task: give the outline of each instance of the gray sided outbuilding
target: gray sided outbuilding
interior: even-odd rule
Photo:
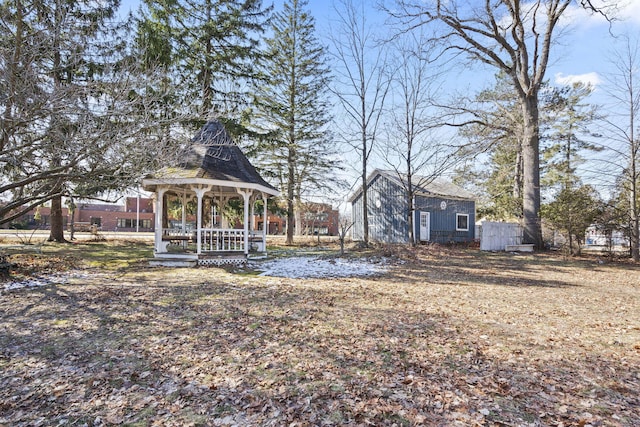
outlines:
[[[414,219],[413,224],[415,240],[419,242],[449,243],[472,242],[475,237],[475,199],[471,193],[450,183],[414,175],[412,182],[414,193]],[[408,218],[410,207],[407,195],[407,178],[391,171],[375,170],[367,180],[367,197],[369,228],[369,238],[370,242],[391,243],[407,243],[409,239],[409,223]],[[351,196],[354,240],[363,240],[364,233],[363,218],[363,192],[361,188]]]

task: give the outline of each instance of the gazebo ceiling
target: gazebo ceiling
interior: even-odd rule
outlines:
[[[273,194],[273,190],[268,189],[258,185],[242,183],[234,184],[228,181],[221,182],[216,180],[198,179],[189,179],[185,180],[179,179],[162,179],[145,179],[143,182],[143,188],[147,191],[155,191],[160,188],[164,189],[167,195],[173,194],[179,196],[183,194],[192,195],[196,194],[196,189],[201,188],[207,189],[205,195],[208,197],[223,197],[230,198],[241,197],[237,190],[248,190],[257,193],[263,193],[268,196],[276,195],[279,193]]]
[[[165,188],[169,191],[180,193],[186,190],[191,191],[198,187],[211,188],[211,193],[215,195],[229,193],[237,194],[238,189],[257,191],[275,196],[279,194],[277,190],[263,179],[232,139],[220,121],[216,119],[208,122],[198,131],[192,140],[188,151],[179,165],[165,167],[143,179],[143,188],[148,191],[154,191],[159,188]]]

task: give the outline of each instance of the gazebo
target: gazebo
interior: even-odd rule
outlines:
[[[143,179],[142,184],[145,190],[155,193],[155,219],[154,262],[165,265],[216,265],[232,263],[237,264],[244,263],[251,252],[266,253],[266,235],[268,228],[267,199],[280,193],[263,179],[234,142],[222,123],[216,119],[208,122],[197,132],[187,153],[179,166],[167,166]],[[255,214],[255,207],[258,200],[262,200],[262,230],[254,230],[252,226]],[[228,212],[238,212],[238,201],[242,202],[242,220]],[[169,205],[172,212],[179,211],[179,218],[168,221]],[[235,202],[236,210],[230,209]],[[191,221],[195,215],[195,224]]]

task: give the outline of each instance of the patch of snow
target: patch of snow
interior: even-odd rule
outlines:
[[[15,290],[25,288],[31,288],[44,286],[52,284],[64,284],[68,283],[69,279],[73,277],[81,277],[87,274],[78,272],[76,273],[54,274],[45,277],[41,276],[34,276],[20,280],[14,279],[2,284],[4,291]]]
[[[385,272],[387,270],[385,259],[368,260],[366,259],[357,260],[337,258],[335,259],[327,259],[316,257],[287,257],[273,260],[261,263],[256,263],[253,267],[257,270],[262,271],[261,276],[266,276],[292,278],[334,278],[364,276],[369,276]]]

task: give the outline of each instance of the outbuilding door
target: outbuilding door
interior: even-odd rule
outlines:
[[[420,212],[420,221],[419,223],[420,227],[420,231],[419,235],[420,237],[420,241],[430,241],[430,212]]]

